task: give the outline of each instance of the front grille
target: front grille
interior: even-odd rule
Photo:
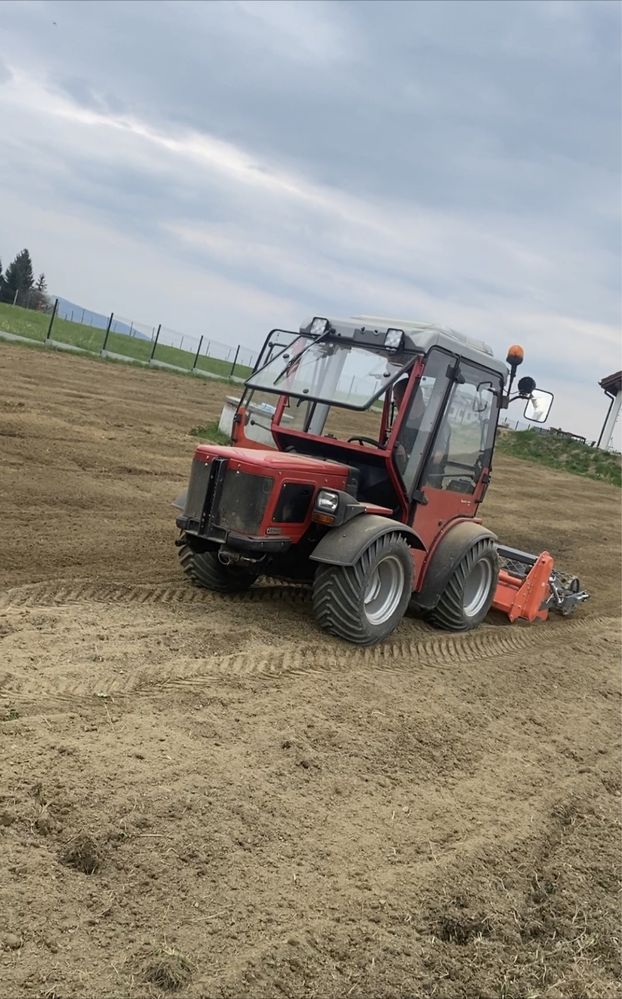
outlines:
[[[279,523],[304,523],[313,494],[314,488],[311,484],[285,483],[282,487],[277,506],[272,521]]]
[[[272,477],[254,475],[238,470],[227,469],[219,498],[211,519],[217,525],[228,530],[232,530],[247,534],[256,534],[259,530],[274,484]]]
[[[184,514],[189,520],[200,523],[202,519],[210,474],[210,464],[203,461],[200,461],[195,458],[192,463],[188,490],[186,500]]]

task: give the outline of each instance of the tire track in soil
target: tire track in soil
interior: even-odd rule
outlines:
[[[350,648],[336,642],[334,647],[309,643],[266,656],[251,651],[202,660],[185,675],[179,676],[179,667],[155,672],[148,667],[140,668],[132,675],[108,681],[47,685],[38,676],[36,691],[26,689],[27,685],[13,674],[0,674],[0,700],[36,705],[40,714],[56,705],[120,701],[153,697],[174,690],[200,690],[219,678],[279,679],[294,674],[316,674],[349,669],[401,672],[457,666],[559,646],[559,633],[557,627],[523,627],[500,634],[500,628],[488,627],[463,635],[444,635],[419,641],[411,639],[398,640],[369,648]],[[617,618],[599,617],[563,623],[564,633],[589,637],[593,647],[597,645],[599,634],[609,625],[617,626]]]
[[[511,634],[499,634],[498,627],[461,635],[444,636],[420,641],[411,639],[388,642],[370,648],[347,646],[337,640],[329,646],[323,646],[318,643],[308,643],[268,656],[258,657],[256,652],[251,651],[218,658],[216,662],[205,661],[191,674],[184,677],[171,677],[156,686],[175,687],[195,687],[209,681],[205,667],[212,676],[254,677],[269,679],[294,674],[322,673],[352,668],[361,669],[384,669],[396,672],[408,671],[416,667],[442,667],[493,659],[499,656],[512,655],[534,648],[545,648],[559,645],[559,636],[555,628],[547,637],[526,628]],[[566,630],[583,632],[601,628],[615,619],[599,618],[566,623]],[[131,693],[140,693],[140,688],[136,688]]]
[[[242,593],[224,595],[184,583],[159,585],[143,584],[134,585],[118,583],[103,584],[72,580],[31,584],[6,590],[0,594],[0,610],[19,608],[41,607],[93,602],[149,604],[222,604],[223,600],[247,603],[276,601],[301,602],[310,600],[310,587],[290,583],[262,584]]]
[[[61,580],[59,581],[28,584],[0,592],[0,611],[7,609],[54,606],[86,602],[90,603],[157,604],[187,604],[222,605],[222,601],[241,603],[255,603],[278,602],[303,603],[311,600],[311,586],[282,580],[277,582],[261,581],[248,591],[224,594],[210,591],[184,582],[155,584],[97,583],[89,581]],[[617,614],[617,604],[602,604],[602,610],[607,617]]]

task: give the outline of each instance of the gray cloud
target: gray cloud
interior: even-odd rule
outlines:
[[[8,67],[0,57],[0,86],[7,82],[11,79],[12,75]]]
[[[39,258],[55,239],[53,286],[68,297],[89,296],[84,304],[162,318],[169,324],[202,332],[206,309],[223,333],[257,343],[262,329],[321,308],[344,312],[395,312],[444,321],[491,339],[501,351],[507,338],[522,336],[538,370],[555,382],[568,418],[596,423],[600,400],[594,381],[618,364],[620,123],[619,7],[610,3],[374,3],[87,3],[4,4],[7,76],[0,97],[4,137],[0,182],[8,204],[2,220],[5,238],[21,248],[32,224],[31,248]],[[106,286],[127,301],[106,303],[96,275],[75,274],[84,259],[80,241],[88,230],[98,260],[112,246]],[[577,415],[576,385],[593,394],[584,418]]]

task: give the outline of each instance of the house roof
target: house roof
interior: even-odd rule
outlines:
[[[622,371],[617,372],[607,376],[599,382],[600,387],[606,392],[616,395],[622,390]]]

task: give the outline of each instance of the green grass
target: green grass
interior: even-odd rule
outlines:
[[[98,353],[89,353],[82,355],[76,353],[68,352],[65,356],[84,357],[97,364],[108,365],[118,365],[138,368],[148,374],[153,376],[164,374],[177,378],[196,378],[192,371],[175,368],[168,368],[162,369],[145,365],[144,363],[130,357],[120,355],[116,356],[103,356]],[[10,346],[27,351],[40,351],[45,349],[42,341],[29,338],[25,338],[10,343]],[[228,383],[239,391],[239,383],[227,378],[216,376],[216,380]],[[60,352],[60,348],[53,346],[49,349],[53,352]],[[0,350],[6,342],[0,336]]]
[[[42,344],[47,335],[50,319],[49,315],[0,302],[0,330],[29,338]],[[55,317],[51,334],[51,339],[90,351],[99,353],[103,346],[105,331],[86,325]],[[123,334],[111,332],[106,345],[107,351],[125,356],[130,360],[149,361],[153,344],[148,340]],[[154,360],[191,371],[196,353],[164,344],[157,344]],[[231,374],[232,362],[201,355],[196,368],[228,379]],[[236,377],[247,378],[251,371],[249,367],[237,364],[234,373]]]
[[[622,486],[622,460],[620,455],[609,452],[551,433],[540,433],[532,428],[525,431],[510,431],[500,434],[497,444],[498,451],[518,458],[532,461],[580,475]]]
[[[212,372],[228,378],[231,373],[232,362],[220,360],[216,358],[208,357],[200,355],[197,365],[198,369]],[[237,363],[235,369],[235,373],[236,377],[247,379],[252,372],[252,368],[248,366]]]
[[[201,425],[194,427],[190,430],[190,434],[198,439],[222,445],[229,445],[231,442],[230,437],[220,431],[217,421],[206,425]]]

